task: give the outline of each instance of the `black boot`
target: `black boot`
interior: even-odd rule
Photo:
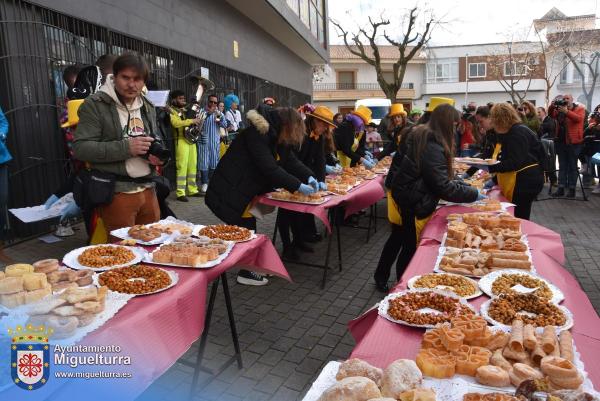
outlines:
[[[284,246],[283,253],[282,252],[283,259],[294,260],[299,260],[300,256],[298,252],[294,246],[290,245],[286,246]]]
[[[305,243],[304,243],[300,241],[294,241],[292,244],[295,248],[303,252],[312,253],[314,253],[314,249]]]
[[[305,239],[306,242],[315,243],[320,242],[322,239],[322,235],[318,233],[314,233],[307,236]]]
[[[177,196],[177,201],[184,202],[189,202],[188,198],[185,196],[179,196],[178,198]]]
[[[387,283],[388,282],[379,282],[376,280],[375,279],[376,288],[379,292],[386,293],[390,292],[389,291],[389,287]]]
[[[564,187],[558,187],[556,191],[551,194],[552,197],[561,197],[565,195],[565,191]]]
[[[574,188],[570,188],[569,187],[568,192],[566,196],[568,198],[575,198],[575,194],[576,192]]]

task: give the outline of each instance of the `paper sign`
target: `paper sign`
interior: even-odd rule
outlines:
[[[72,193],[68,193],[56,202],[47,210],[43,204],[37,206],[21,208],[9,209],[12,214],[24,223],[30,223],[49,219],[59,217],[68,206],[73,202],[74,202]]]
[[[169,94],[169,90],[161,90],[159,91],[148,91],[146,97],[153,103],[155,107],[165,107],[167,104]]]

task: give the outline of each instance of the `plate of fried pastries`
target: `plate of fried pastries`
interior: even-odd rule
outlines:
[[[527,271],[511,269],[495,271],[486,275],[479,280],[479,286],[484,293],[491,297],[496,297],[502,294],[508,294],[521,293],[523,294],[532,293],[542,298],[550,300],[553,303],[558,304],[564,300],[564,296],[561,290],[557,287],[543,278],[533,273]]]
[[[478,286],[477,282],[462,275],[447,273],[431,273],[412,277],[408,282],[407,285],[409,289],[435,289],[452,292],[461,298],[470,299],[480,296],[482,293]]]
[[[499,250],[482,251],[478,249],[446,247],[439,247],[438,256],[434,268],[434,272],[441,272],[452,273],[477,278],[482,277],[491,272],[509,269],[516,269],[524,271],[536,271],[531,261],[531,256],[529,251],[523,252]]]
[[[379,303],[378,310],[379,315],[390,321],[408,326],[430,328],[439,323],[449,322],[452,317],[459,316],[474,316],[476,313],[473,307],[454,293],[437,290],[423,289],[415,289],[395,292],[388,295]]]
[[[71,251],[64,256],[62,262],[67,266],[75,270],[88,269],[96,271],[105,271],[113,268],[129,266],[141,262],[147,252],[141,248],[117,245],[113,244],[104,244],[102,245],[93,245],[79,248]]]

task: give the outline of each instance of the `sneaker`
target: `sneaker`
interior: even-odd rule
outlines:
[[[551,194],[552,197],[561,197],[565,195],[565,191],[563,187],[559,187],[556,191]]]
[[[268,279],[257,273],[251,271],[245,270],[240,270],[237,277],[237,283],[244,285],[259,286],[263,286],[268,284]]]
[[[593,194],[600,194],[600,184],[599,184],[590,192]]]
[[[574,188],[569,188],[568,192],[566,196],[568,198],[575,198],[575,192],[576,192]]]
[[[200,192],[203,194],[205,194],[207,192],[208,184],[202,184]]]
[[[179,196],[178,198],[177,196],[177,201],[184,202],[189,202],[188,198],[185,196]]]

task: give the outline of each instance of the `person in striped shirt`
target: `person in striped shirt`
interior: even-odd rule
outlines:
[[[220,128],[227,128],[229,124],[227,120],[217,108],[219,101],[216,95],[212,94],[208,96],[208,102],[206,107],[206,111],[208,115],[205,120],[202,129],[201,135],[198,141],[198,170],[200,173],[202,186],[201,187],[201,193],[205,194],[208,187],[209,180],[217,165],[219,160],[220,140]]]

